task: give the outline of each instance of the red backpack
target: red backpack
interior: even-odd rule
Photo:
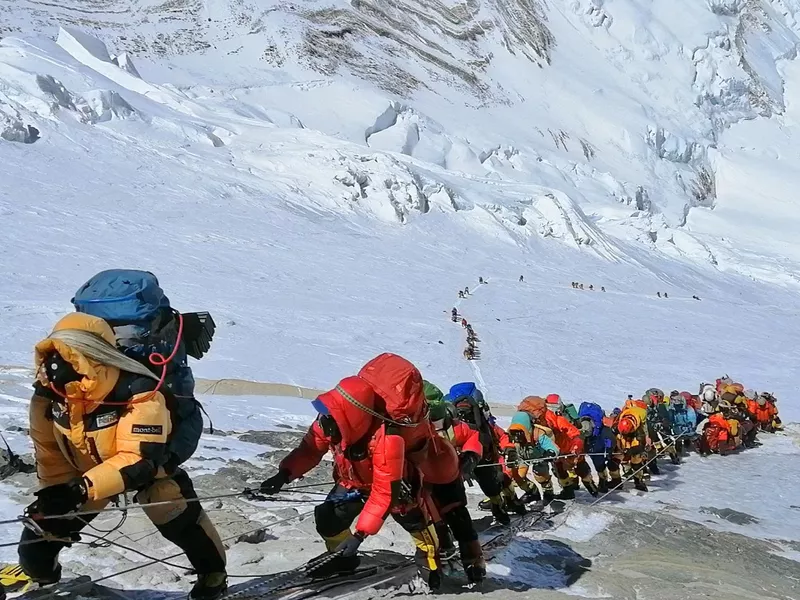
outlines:
[[[430,483],[450,483],[459,476],[457,455],[452,445],[436,434],[428,418],[428,408],[424,393],[422,376],[417,368],[409,361],[395,354],[384,353],[369,361],[358,373],[359,377],[371,385],[377,395],[375,408],[385,422],[388,430],[404,439],[407,458],[420,469],[424,479]]]

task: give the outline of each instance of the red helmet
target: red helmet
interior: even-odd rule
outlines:
[[[547,409],[557,414],[563,414],[564,406],[559,394],[549,394],[546,398]]]
[[[627,414],[618,421],[617,428],[620,434],[625,435],[629,435],[635,432],[635,424],[631,418]]]

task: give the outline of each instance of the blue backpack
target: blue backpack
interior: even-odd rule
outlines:
[[[579,418],[589,418],[592,422],[594,426],[593,435],[595,437],[601,434],[603,423],[604,411],[598,404],[589,402],[584,402],[580,405],[579,412]]]
[[[145,365],[160,377],[162,367],[154,366],[149,359],[154,352],[168,358],[175,350],[175,356],[168,365],[163,389],[176,419],[169,445],[175,467],[190,457],[198,445],[203,426],[201,408],[194,397],[194,377],[188,363],[188,355],[198,359],[208,351],[216,327],[209,313],[192,313],[180,314],[172,308],[155,275],[147,271],[114,269],[98,273],[78,289],[72,301],[76,311],[92,315],[106,320],[114,331],[119,351]],[[183,322],[183,330],[179,340],[179,321]]]

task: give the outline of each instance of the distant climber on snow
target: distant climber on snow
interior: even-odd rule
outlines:
[[[519,280],[519,282],[524,282],[524,276],[522,275],[520,275]]]
[[[464,318],[461,319],[461,324],[463,328],[467,328],[469,325],[466,319]]]
[[[453,308],[451,312],[451,318],[453,322],[457,322],[458,320],[458,312],[456,308]]]

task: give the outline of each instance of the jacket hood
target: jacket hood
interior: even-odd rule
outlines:
[[[529,414],[525,412],[519,411],[513,417],[508,432],[517,430],[522,431],[528,444],[532,442],[534,434],[533,422]]]
[[[353,376],[341,380],[335,388],[319,396],[318,400],[325,406],[337,425],[342,437],[342,449],[357,442],[369,433],[374,424],[378,422],[377,418],[370,414],[365,408],[371,411],[375,411],[375,394],[370,385],[358,377]]]
[[[413,423],[420,423],[425,417],[427,410],[427,405],[424,394],[422,377],[418,369],[410,362],[404,358],[390,353],[384,353],[369,361],[359,372],[358,377],[370,385],[375,393],[375,410],[384,414],[395,420]]]
[[[48,385],[47,379],[43,377],[41,368],[44,358],[52,352],[58,352],[83,378],[79,381],[69,383],[63,391],[67,396],[68,400],[89,402],[84,412],[93,411],[113,389],[119,379],[120,372],[118,368],[102,364],[88,358],[62,340],[47,337],[35,345],[35,367],[41,384]],[[104,319],[81,313],[70,313],[57,322],[52,331],[77,330],[94,334],[113,346],[117,345],[113,330]]]

